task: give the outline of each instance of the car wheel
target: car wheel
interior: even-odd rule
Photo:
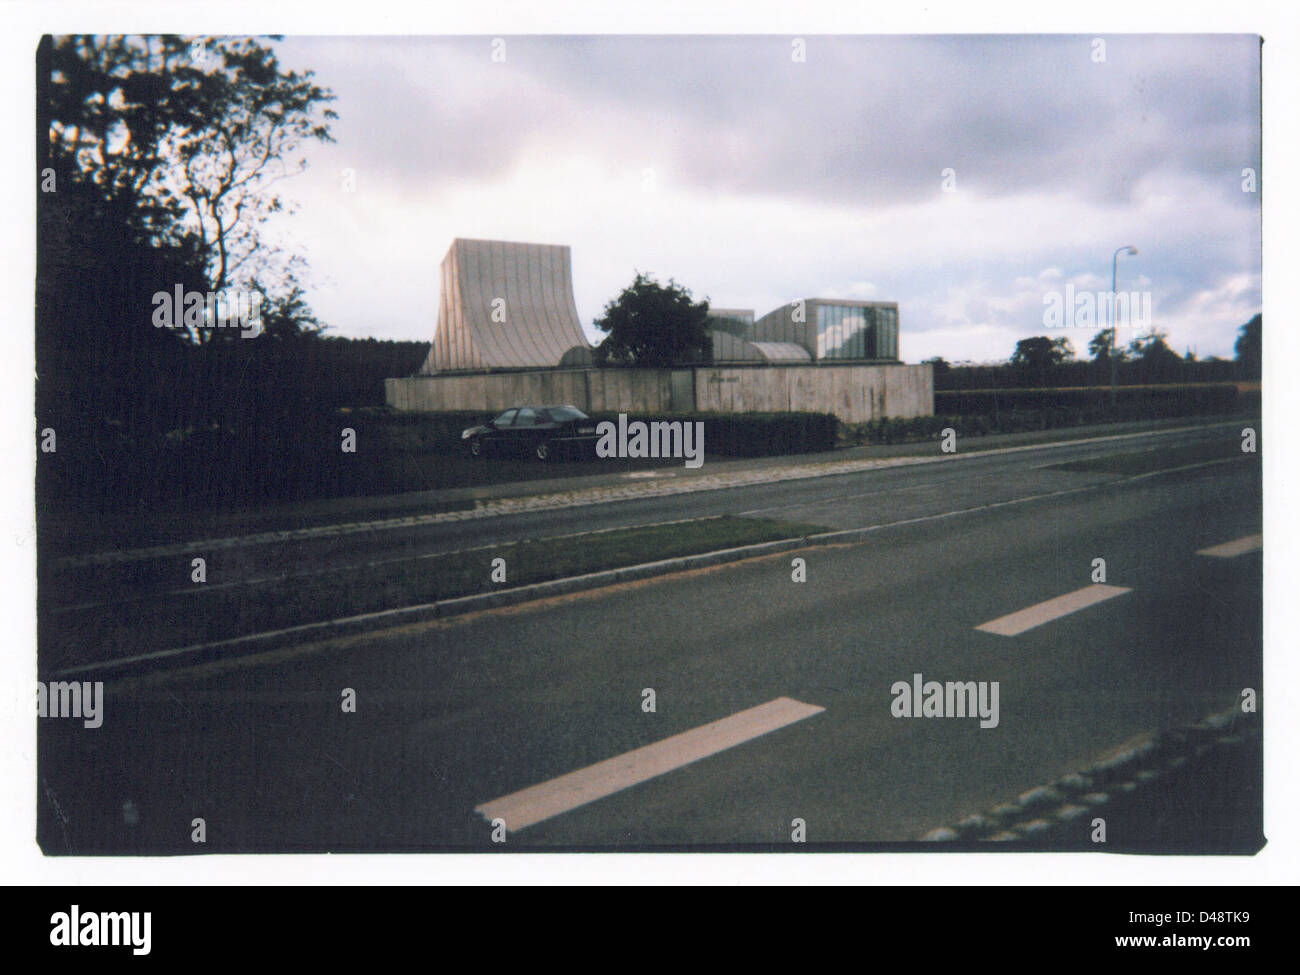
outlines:
[[[477,458],[482,455],[482,441],[477,437],[470,440],[469,447],[469,452],[471,456]]]
[[[538,460],[543,461],[548,461],[551,457],[551,446],[549,442],[542,441],[537,444],[535,448],[535,454]]]

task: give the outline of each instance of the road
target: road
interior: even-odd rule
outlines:
[[[1261,471],[1251,458],[1138,479],[1050,469],[1050,465],[1147,445],[1127,441],[1036,450],[841,476],[431,526],[402,540],[378,533],[240,550],[241,571],[263,571],[295,561],[400,556],[509,539],[716,514],[752,512],[836,528],[882,526],[859,543],[799,551],[460,617],[192,667],[109,679],[101,728],[66,719],[40,722],[40,834],[47,853],[697,847],[788,848],[799,824],[812,848],[906,841],[1069,773],[1143,734],[1186,723],[1229,705],[1262,681],[1262,558],[1249,540],[1223,558],[1198,552],[1262,533]],[[893,686],[923,680],[998,683],[997,727],[966,717],[896,717]],[[1098,558],[1105,560],[1106,598],[1064,615],[1035,610],[1033,626],[1012,636],[976,627],[1094,585]],[[1161,438],[1161,444],[1235,435],[1219,428]],[[794,558],[806,561],[806,582],[792,580]],[[196,817],[204,820],[205,844],[191,842]],[[355,713],[340,706],[351,689]]]

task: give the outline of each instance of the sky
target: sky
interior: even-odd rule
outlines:
[[[1114,250],[1132,244],[1139,254],[1118,259],[1118,290],[1150,293],[1153,324],[1176,351],[1231,357],[1238,328],[1261,309],[1260,47],[1255,35],[1116,35],[1106,36],[628,36],[288,37],[275,44],[284,67],[310,70],[335,96],[334,143],[305,145],[306,172],[279,185],[296,212],[276,219],[272,235],[305,257],[311,269],[309,301],[333,335],[431,341],[436,323],[439,263],[456,236],[570,245],[578,314],[592,342],[601,336],[591,323],[639,270],[676,281],[716,306],[767,312],[785,302],[810,297],[897,301],[900,311],[900,355],[905,361],[1002,362],[1025,336],[1066,337],[1080,356],[1101,326],[1048,329],[1044,310],[1066,293],[1108,292]]]

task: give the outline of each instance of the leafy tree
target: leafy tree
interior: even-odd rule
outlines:
[[[1093,362],[1108,363],[1110,358],[1112,329],[1105,329],[1094,336],[1089,342],[1088,351]],[[1124,362],[1127,356],[1123,346],[1115,346],[1115,357],[1117,362]]]
[[[266,242],[262,233],[267,218],[285,208],[273,185],[306,165],[297,153],[306,140],[332,141],[328,122],[338,116],[326,106],[335,96],[313,83],[311,74],[283,70],[273,51],[254,38],[158,36],[58,37],[50,43],[49,158],[61,185],[81,190],[84,198],[116,214],[124,241],[176,251],[201,266],[208,290],[249,289],[255,276],[276,285],[273,297],[289,298],[298,286],[303,262]],[[230,332],[198,328],[184,333],[193,343]]]
[[[1262,377],[1262,314],[1256,314],[1251,320],[1240,328],[1235,345],[1236,359],[1244,377],[1256,379]]]
[[[1148,334],[1132,339],[1127,350],[1138,362],[1139,374],[1144,380],[1151,381],[1178,378],[1182,372],[1183,360],[1166,344],[1167,334],[1153,329]]]
[[[594,321],[595,326],[608,335],[595,351],[597,364],[663,368],[707,361],[712,349],[707,332],[708,301],[695,302],[691,293],[670,278],[667,286],[659,284],[652,276],[637,272],[634,282],[606,305],[602,317]]]
[[[1040,385],[1046,385],[1049,373],[1053,368],[1074,359],[1074,351],[1068,340],[1063,337],[1054,339],[1040,336],[1019,340],[1010,361],[1012,367],[1020,371],[1026,379],[1031,377]]]
[[[1146,362],[1179,360],[1178,356],[1167,344],[1167,334],[1153,329],[1150,333],[1133,339],[1129,345],[1128,350],[1131,355],[1140,360]]]
[[[76,35],[43,38],[37,52],[37,128],[43,142],[37,168],[37,280],[36,309],[37,409],[42,423],[72,431],[64,464],[40,468],[37,497],[76,497],[103,505],[123,505],[184,491],[178,482],[158,490],[172,476],[240,471],[235,481],[255,492],[268,486],[261,474],[281,464],[267,445],[276,443],[309,459],[316,442],[304,425],[323,422],[329,387],[302,366],[301,350],[286,344],[319,331],[300,284],[301,262],[268,241],[266,219],[283,208],[274,184],[301,167],[300,150],[311,141],[329,141],[330,94],[302,74],[284,69],[264,39]],[[240,329],[177,330],[153,327],[153,294],[180,286],[187,293],[235,289],[261,292],[264,335],[243,341]],[[163,451],[182,467],[163,474]],[[183,442],[184,459],[172,449]]]

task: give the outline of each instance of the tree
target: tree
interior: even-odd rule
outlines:
[[[650,275],[637,272],[634,282],[606,305],[602,317],[595,320],[593,325],[608,335],[595,351],[597,364],[663,368],[707,361],[712,350],[707,327],[709,301],[695,302],[691,293],[670,278],[667,286],[661,285]]]
[[[1113,329],[1105,329],[1094,336],[1089,342],[1088,351],[1093,362],[1108,363],[1110,358],[1112,335]],[[1123,346],[1116,346],[1115,351],[1116,362],[1123,362],[1127,358]]]
[[[1243,378],[1258,379],[1262,377],[1262,314],[1256,314],[1249,322],[1240,327],[1235,346],[1235,354]]]
[[[1156,381],[1174,379],[1182,375],[1183,359],[1169,347],[1166,341],[1168,335],[1153,328],[1150,332],[1131,341],[1128,348],[1130,355],[1137,360],[1139,376],[1146,381]]]
[[[266,300],[292,301],[304,265],[262,238],[266,219],[285,208],[273,185],[306,165],[297,152],[307,140],[332,141],[328,122],[338,116],[326,106],[335,96],[312,83],[312,72],[283,71],[273,51],[255,39],[164,35],[155,37],[59,37],[52,42],[49,99],[50,166],[63,184],[82,190],[87,199],[121,214],[123,238],[138,244],[175,250],[201,266],[208,291],[251,290],[254,277],[276,286]],[[180,333],[196,344],[230,332],[192,328]]]
[[[1039,385],[1046,385],[1049,371],[1054,367],[1074,359],[1074,349],[1065,337],[1053,339],[1041,336],[1019,340],[1010,361],[1012,366],[1033,377]]]

